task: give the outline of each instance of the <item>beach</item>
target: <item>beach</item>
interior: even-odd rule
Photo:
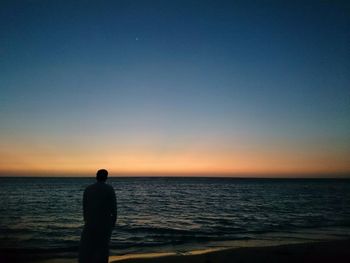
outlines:
[[[112,256],[109,262],[120,263],[204,263],[210,263],[239,262],[243,263],[268,262],[319,262],[342,262],[346,263],[350,262],[350,239],[345,240],[338,240],[330,241],[283,245],[262,247],[251,247],[226,249],[197,254],[197,253],[184,255],[179,254],[163,255],[152,255],[149,257],[132,258],[117,260],[113,260]]]
[[[264,262],[268,263],[279,262],[289,262],[326,263],[330,262],[345,263],[350,263],[350,238],[345,239],[331,240],[315,242],[297,243],[277,245],[259,246],[217,249],[206,249],[193,251],[181,252],[180,251],[137,254],[128,254],[116,256],[110,256],[109,263],[232,263],[230,262],[247,263]],[[62,257],[39,260],[33,260],[28,254],[28,258],[1,257],[1,262],[5,263],[10,262],[55,263],[72,263],[77,262],[77,258],[68,258]]]

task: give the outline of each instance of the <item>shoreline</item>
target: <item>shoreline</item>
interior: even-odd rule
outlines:
[[[276,242],[272,243],[267,240],[261,240],[257,243],[247,241],[245,245],[230,245],[218,247],[207,248],[191,250],[179,250],[177,249],[165,251],[125,254],[123,255],[111,255],[109,258],[109,263],[190,263],[228,263],[233,262],[256,263],[261,262],[272,263],[287,262],[324,263],[329,262],[350,263],[350,237],[345,238],[317,240],[310,240],[286,242]],[[77,262],[77,257],[60,257],[54,256],[49,258],[36,260],[28,255],[17,259],[4,258],[0,257],[5,260],[0,262],[53,263],[73,263]]]
[[[151,251],[140,251],[132,253],[127,252],[123,254],[120,254],[121,251],[115,251],[111,250],[110,262],[123,262],[126,260],[135,260],[151,258],[181,256],[189,256],[200,255],[210,253],[219,253],[226,250],[247,249],[251,249],[269,247],[290,246],[302,244],[314,244],[328,242],[330,243],[339,241],[348,240],[350,241],[350,227],[323,227],[321,228],[301,229],[290,232],[286,231],[280,232],[272,232],[256,235],[251,239],[240,239],[221,241],[211,241],[206,243],[196,244],[197,243],[164,247],[160,249]]]
[[[175,252],[153,253],[138,254],[118,256],[110,256],[109,263],[179,263],[183,262],[194,263],[216,263],[243,262],[247,263],[264,262],[303,262],[307,263],[314,262],[339,262],[350,263],[350,238],[347,239],[333,240],[286,244],[265,246],[225,248],[197,250],[183,253]]]
[[[298,257],[297,263],[303,259],[300,251],[305,251],[305,247],[321,247],[307,252],[310,256],[317,257],[320,251],[324,253],[327,249],[322,248],[326,243],[330,255],[345,254],[342,244],[346,244],[346,247],[350,247],[350,227],[323,227],[321,228],[301,229],[292,231],[272,232],[256,235],[251,239],[240,239],[221,241],[213,241],[205,243],[194,243],[179,245],[171,245],[150,249],[136,248],[131,251],[115,248],[110,248],[110,253],[109,262],[117,263],[152,262],[201,262],[205,263],[214,262],[232,262],[227,260],[226,257],[237,257],[237,253],[240,255],[235,262],[262,262],[253,260],[250,254],[259,254],[258,258],[263,257],[275,258],[277,254],[289,254],[293,257]],[[75,251],[61,253],[49,252],[42,250],[23,253],[19,253],[14,250],[0,250],[0,262],[65,263],[72,263],[77,261],[77,255]],[[293,262],[285,258],[279,262]],[[347,258],[350,263],[350,256],[348,253]],[[339,248],[333,244],[340,244]],[[327,254],[323,257],[327,258]]]

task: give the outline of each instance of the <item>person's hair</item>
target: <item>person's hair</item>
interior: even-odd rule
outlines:
[[[97,181],[101,181],[103,182],[107,180],[108,175],[108,171],[105,169],[101,169],[97,171],[96,177]]]

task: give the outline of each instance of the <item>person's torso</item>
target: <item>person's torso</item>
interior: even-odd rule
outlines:
[[[94,184],[87,187],[85,194],[86,195],[85,202],[85,211],[86,221],[88,224],[99,225],[109,223],[111,222],[111,216],[113,209],[113,204],[114,206],[113,199],[114,191],[112,187],[104,183],[98,182]]]

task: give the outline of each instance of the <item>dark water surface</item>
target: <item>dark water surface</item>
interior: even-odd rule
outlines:
[[[107,181],[115,188],[118,202],[118,223],[111,240],[111,248],[126,252],[157,247],[228,240],[251,239],[263,233],[286,232],[299,231],[303,229],[326,227],[350,227],[350,180],[331,179],[255,179],[173,178],[161,177],[159,178],[111,178]],[[94,182],[94,178],[0,178],[0,249],[15,249],[19,251],[38,250],[69,252],[76,252],[82,228],[82,194],[85,187]]]

